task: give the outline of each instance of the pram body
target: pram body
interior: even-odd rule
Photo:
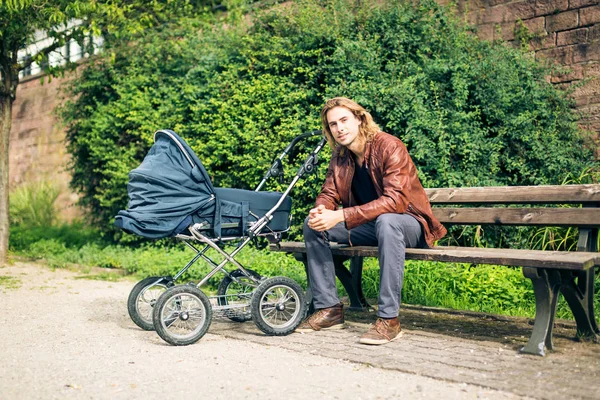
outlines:
[[[234,321],[244,321],[252,318],[260,329],[269,334],[280,335],[291,333],[301,321],[306,311],[303,292],[297,283],[287,277],[264,278],[235,261],[235,255],[256,236],[266,236],[272,241],[279,241],[283,232],[290,230],[292,202],[288,194],[302,176],[315,170],[317,155],[326,142],[322,139],[299,169],[296,175],[283,193],[259,191],[270,177],[283,174],[282,161],[299,141],[320,134],[313,132],[297,136],[277,158],[254,191],[239,189],[214,187],[207,172],[196,155],[183,139],[171,130],[160,130],[155,133],[155,142],[139,167],[130,172],[128,188],[129,200],[128,210],[119,211],[114,224],[127,232],[153,239],[176,237],[195,252],[194,258],[173,277],[152,277],[142,280],[133,288],[128,300],[129,315],[136,324],[146,330],[155,329],[164,340],[175,345],[191,344],[200,339],[207,330],[214,311]],[[178,278],[201,257],[214,267],[197,285],[174,285]],[[199,288],[218,272],[223,272],[225,276],[216,295],[209,298]],[[209,248],[215,249],[225,259],[217,264],[205,254]],[[236,248],[229,253],[224,250],[224,243],[238,242]],[[230,273],[223,267],[230,263],[237,268]],[[205,243],[202,251],[195,247],[195,242]]]
[[[224,236],[243,237],[249,224],[254,223],[282,200],[280,204],[275,210],[267,226],[270,231],[283,232],[289,229],[292,200],[288,197],[282,198],[282,193],[253,191],[230,188],[215,188],[212,183],[204,167],[196,155],[183,139],[170,130],[160,130],[155,133],[155,142],[139,167],[129,173],[128,193],[130,198],[128,209],[120,211],[115,219],[115,225],[128,232],[152,239],[156,239],[175,236],[186,231],[190,225],[201,223],[206,235],[213,238],[220,238]]]

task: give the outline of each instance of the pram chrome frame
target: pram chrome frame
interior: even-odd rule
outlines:
[[[229,262],[235,266],[248,278],[258,283],[258,279],[248,272],[234,257],[256,236],[273,236],[278,243],[283,232],[275,232],[261,233],[265,229],[275,213],[300,179],[307,173],[311,173],[315,170],[319,153],[327,141],[323,138],[318,144],[300,167],[292,180],[275,205],[261,217],[255,222],[250,222],[251,226],[247,229],[247,235],[240,237],[226,237],[210,238],[200,232],[211,227],[205,224],[197,223],[187,227],[192,236],[180,234],[175,236],[196,253],[195,257],[173,277],[174,282],[183,275],[200,257],[214,267],[197,285],[198,288],[202,286],[220,270],[237,283],[237,277],[232,277],[223,267]],[[296,144],[304,139],[320,135],[321,131],[313,131],[296,136],[276,159],[254,191],[258,192],[271,177],[282,174],[283,159],[293,150]],[[242,239],[242,242],[230,253],[225,252],[217,243]],[[226,259],[218,264],[204,254],[210,247]],[[188,241],[193,240],[207,244],[203,249],[199,250]],[[173,138],[193,167],[194,164],[183,147]],[[223,224],[223,228],[228,228],[230,224]],[[238,224],[231,224],[231,228]]]
[[[261,217],[253,214],[257,221],[249,222],[247,228],[242,236],[218,237],[211,237],[204,233],[212,228],[208,223],[195,223],[188,226],[187,230],[189,234],[180,233],[174,236],[195,252],[194,257],[179,271],[172,277],[158,277],[146,285],[139,286],[145,281],[140,282],[132,291],[128,300],[128,307],[130,315],[136,324],[144,329],[149,330],[155,328],[161,337],[172,344],[182,344],[170,340],[156,327],[157,309],[153,313],[154,317],[152,325],[147,321],[143,321],[139,315],[133,315],[138,312],[137,305],[131,305],[132,300],[136,301],[147,290],[157,285],[168,289],[193,265],[201,258],[209,264],[212,268],[210,272],[194,286],[201,293],[199,289],[216,274],[221,272],[225,275],[224,279],[237,284],[250,285],[256,289],[265,281],[266,277],[261,277],[253,271],[246,268],[234,258],[254,237],[265,236],[272,242],[280,242],[283,231],[272,231],[268,225],[274,214],[280,207],[294,187],[303,176],[316,170],[317,162],[317,156],[327,142],[322,138],[300,167],[294,177],[273,207]],[[271,177],[278,177],[283,178],[283,159],[291,154],[297,143],[305,139],[321,135],[321,131],[312,131],[295,137],[274,161],[254,191],[258,193]],[[228,310],[239,308],[248,308],[248,304],[229,304],[225,294],[221,296],[211,296],[211,298],[219,298],[217,303],[209,306],[211,315],[215,311],[235,321],[239,320],[227,314]],[[167,135],[177,144],[187,160],[193,168],[195,164],[183,146],[168,130],[157,131]],[[232,252],[228,253],[219,245],[236,240],[240,241]],[[210,249],[215,250],[224,260],[218,263],[205,254]],[[234,228],[239,224],[221,223],[221,229]],[[224,268],[229,262],[237,268],[230,273]],[[205,244],[204,248],[200,249],[191,242],[199,242]],[[255,321],[258,327],[265,331],[259,323]],[[217,197],[213,195],[210,200],[215,201]],[[300,291],[299,286],[292,281],[288,285],[295,284]],[[244,316],[240,321],[247,320]],[[160,298],[151,301],[157,302]],[[290,212],[290,221],[292,216]]]

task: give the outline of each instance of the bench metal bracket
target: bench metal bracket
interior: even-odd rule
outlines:
[[[369,306],[364,296],[362,289],[362,277],[363,257],[354,257],[334,255],[333,258],[335,269],[335,274],[342,284],[348,295],[350,303],[349,310],[354,311],[364,311],[368,310]],[[304,264],[306,273],[308,286],[305,297],[309,308],[309,313],[313,313],[314,309],[312,303],[312,292],[310,288],[310,277],[308,273],[306,253],[293,253],[296,259]],[[350,258],[350,270],[344,266],[344,262]]]
[[[578,271],[568,275],[570,271],[561,271],[565,283],[561,287],[561,291],[574,315],[577,326],[577,337],[581,339],[592,340],[598,342],[600,338],[600,332],[594,316],[594,286],[595,274],[593,268],[586,271]]]
[[[356,311],[366,311],[369,307],[362,290],[362,277],[363,257],[356,257],[334,256],[335,273],[347,292],[350,302],[349,310]],[[350,271],[345,267],[343,263],[350,258]]]
[[[600,330],[595,318],[594,307],[595,279],[595,270],[592,268],[585,271],[579,271],[575,274],[578,281],[563,287],[561,291],[570,307],[573,312],[577,325],[577,338],[588,339],[600,342]],[[598,252],[598,228],[595,229],[580,229],[578,245],[578,251]]]
[[[523,267],[523,275],[532,280],[536,303],[536,313],[533,331],[527,345],[520,350],[523,353],[533,354],[541,356],[545,356],[545,348],[553,350],[552,336],[552,332],[560,284],[560,273],[556,270]]]
[[[532,280],[536,302],[536,314],[533,332],[527,345],[520,352],[542,356],[546,354],[544,349],[553,350],[552,333],[559,291],[564,296],[575,318],[577,326],[577,338],[600,342],[600,331],[595,319],[594,306],[595,274],[594,268],[583,271],[523,267],[523,275]],[[581,229],[578,244],[578,251],[597,251],[598,229]]]

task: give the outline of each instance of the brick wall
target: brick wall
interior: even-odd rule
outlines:
[[[466,21],[477,28],[478,36],[485,40],[504,40],[515,45],[520,45],[515,34],[524,26],[533,38],[527,42],[536,59],[547,59],[569,68],[570,72],[550,78],[552,83],[563,86],[580,84],[573,94],[577,105],[582,114],[582,126],[600,134],[600,0],[525,0],[521,1],[499,0],[458,0],[457,7],[464,16]],[[440,0],[440,3],[447,3],[447,0]]]
[[[81,215],[80,211],[75,205],[78,196],[72,193],[69,188],[70,175],[67,170],[69,159],[65,144],[65,133],[63,128],[59,123],[54,111],[61,100],[59,89],[63,79],[53,79],[42,84],[39,78],[22,81],[17,88],[17,97],[13,105],[12,124],[9,153],[9,188],[12,190],[24,183],[33,183],[45,180],[53,181],[59,188],[61,193],[57,201],[60,215],[65,221]]]

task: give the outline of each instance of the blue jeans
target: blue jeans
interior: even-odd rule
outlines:
[[[329,246],[330,242],[345,244],[372,246],[378,246],[380,273],[380,286],[377,316],[385,318],[398,317],[404,273],[405,249],[413,247],[426,247],[421,225],[415,218],[407,214],[386,213],[381,215],[374,221],[356,227],[351,230],[346,229],[343,222],[324,232],[318,232],[308,227],[308,217],[305,222],[303,231],[307,252],[307,266],[314,307],[318,309],[330,307],[340,302],[337,292],[333,259]]]

